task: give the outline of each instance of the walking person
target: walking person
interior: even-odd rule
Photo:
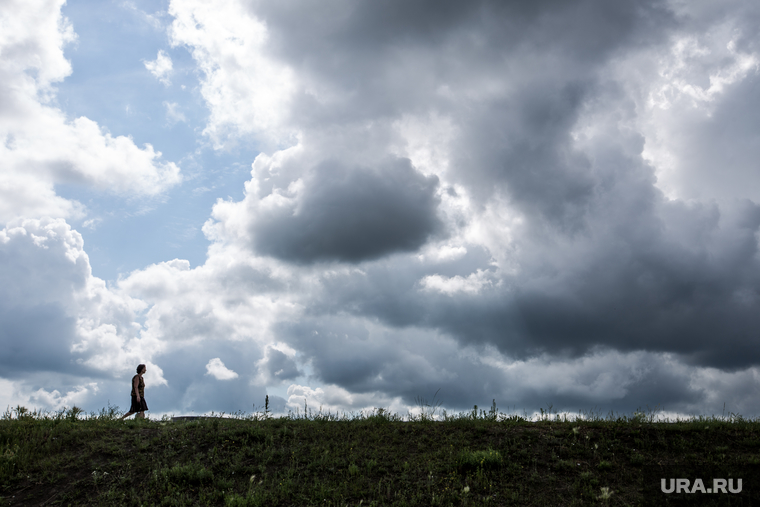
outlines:
[[[131,415],[137,413],[136,418],[144,419],[145,415],[144,412],[149,410],[144,397],[144,393],[145,383],[143,379],[143,374],[148,370],[144,364],[139,364],[136,369],[137,373],[132,379],[131,404],[130,411],[121,418],[122,420]]]

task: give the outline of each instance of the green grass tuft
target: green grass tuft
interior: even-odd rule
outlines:
[[[485,450],[473,451],[462,451],[457,458],[457,467],[460,471],[475,470],[479,469],[488,470],[492,470],[501,466],[502,460],[501,454],[497,451],[490,449]]]

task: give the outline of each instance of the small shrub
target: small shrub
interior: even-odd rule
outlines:
[[[383,408],[376,408],[367,418],[368,421],[381,424],[390,422],[396,418],[389,414],[387,410]]]
[[[72,408],[67,411],[65,416],[67,420],[71,421],[75,421],[78,420],[80,414],[81,414],[85,411],[77,406],[73,406]]]
[[[171,468],[162,470],[161,474],[170,482],[176,484],[183,484],[194,485],[207,484],[213,482],[213,472],[196,463],[181,466],[177,465]]]
[[[18,455],[20,450],[17,443],[12,446],[9,445],[4,448],[0,447],[0,478],[5,479],[10,478],[16,472]]]
[[[501,464],[502,458],[499,452],[491,449],[483,451],[464,451],[458,456],[457,463],[457,468],[462,471],[478,469],[493,469],[498,468]]]

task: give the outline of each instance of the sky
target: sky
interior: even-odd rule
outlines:
[[[505,411],[631,412],[640,409],[672,414],[760,416],[760,31],[760,3],[747,0],[390,1],[308,0],[1,0],[0,5],[0,407],[20,405],[54,411],[75,405],[89,411],[128,405],[130,381],[139,362],[147,365],[146,396],[152,415],[259,410],[268,395],[275,412],[302,409],[355,412],[382,407],[401,414],[416,410],[421,398],[454,412],[496,404]]]

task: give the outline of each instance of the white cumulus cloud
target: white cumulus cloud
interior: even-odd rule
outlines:
[[[140,148],[128,136],[114,136],[96,122],[85,117],[70,119],[55,105],[55,85],[72,73],[72,67],[63,54],[63,47],[76,39],[73,27],[61,13],[62,1],[7,1],[0,13],[0,92],[4,99],[0,110],[0,224],[20,216],[82,217],[87,210],[79,202],[56,195],[55,186],[61,184],[81,185],[122,195],[156,195],[181,182],[180,169],[175,163],[162,160],[161,155],[149,143]]]
[[[159,49],[156,60],[144,62],[145,68],[165,86],[169,86],[171,83],[170,77],[173,70],[173,64],[171,59],[165,51]]]
[[[218,148],[235,141],[242,136],[257,135],[259,142],[277,145],[287,141],[295,133],[285,124],[295,87],[293,73],[289,67],[268,54],[269,34],[265,23],[256,18],[243,1],[229,0],[211,3],[200,0],[171,1],[169,12],[175,18],[169,31],[173,45],[187,47],[191,52],[203,77],[201,84],[201,92],[210,109],[211,114],[205,130]]]
[[[229,380],[233,379],[238,378],[238,374],[234,371],[227,368],[221,360],[220,358],[212,358],[206,365],[207,375],[211,375],[218,380]]]

